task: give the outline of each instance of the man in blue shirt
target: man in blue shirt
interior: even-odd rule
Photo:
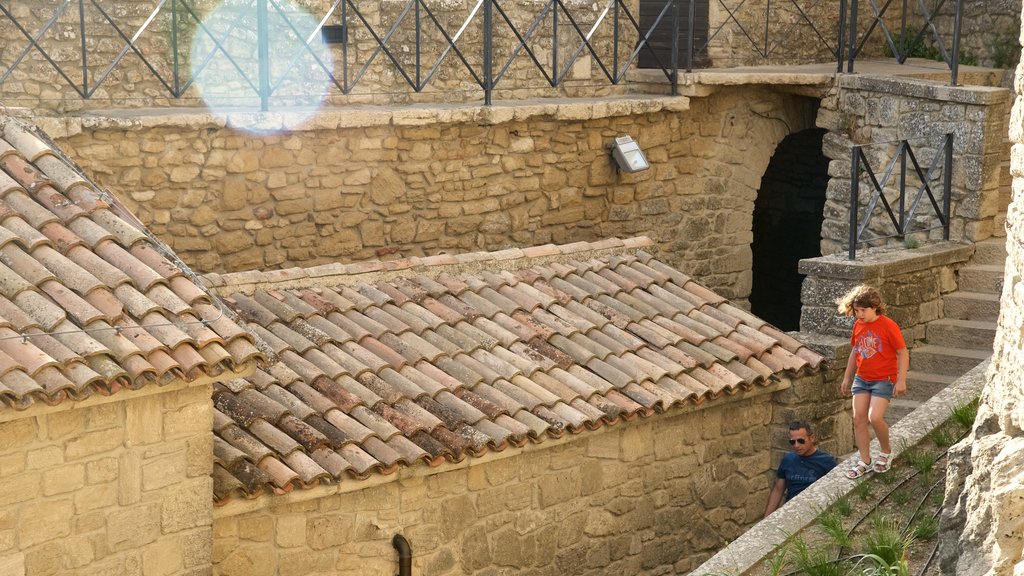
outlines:
[[[783,503],[783,493],[787,502],[815,481],[823,476],[837,465],[837,461],[832,455],[817,449],[815,437],[809,422],[800,420],[789,423],[790,444],[794,450],[784,456],[777,471],[777,479],[771,491],[765,513],[767,517]]]

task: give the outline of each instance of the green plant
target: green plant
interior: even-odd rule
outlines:
[[[827,547],[811,547],[802,538],[795,538],[790,544],[794,563],[798,569],[799,573],[808,576],[846,576],[849,572],[849,565],[843,560],[836,560],[833,556],[833,551]]]
[[[911,250],[919,248],[919,243],[918,239],[914,237],[908,236],[903,240],[904,247]]]
[[[911,529],[911,533],[915,540],[929,540],[936,536],[939,526],[937,518],[933,516],[928,516],[923,518],[913,525]]]
[[[774,554],[766,561],[768,567],[770,576],[780,576],[785,571],[789,564],[788,553],[788,549],[784,546]]]
[[[955,405],[951,410],[951,419],[959,425],[962,429],[968,430],[972,428],[978,412],[979,398],[975,398],[966,403],[960,402]]]
[[[852,513],[852,506],[847,495],[841,495],[836,497],[832,503],[832,508],[842,516],[847,517]]]
[[[901,506],[909,502],[911,496],[906,490],[898,489],[893,491],[890,495],[891,500],[896,504]]]
[[[959,439],[960,435],[955,433],[947,427],[945,426],[933,430],[928,434],[928,438],[939,447],[944,448],[954,445]]]
[[[872,493],[872,488],[870,482],[862,482],[854,488],[852,492],[856,495],[862,500],[866,500],[871,497]]]
[[[850,546],[852,543],[843,523],[843,517],[834,508],[818,516],[818,522],[824,532],[830,536],[832,540],[837,546],[845,548]]]
[[[945,494],[942,490],[938,490],[932,492],[928,497],[931,504],[937,506],[941,506],[944,502],[945,498]]]
[[[854,557],[857,558],[856,566],[860,566],[863,562],[869,565],[860,572],[863,576],[909,576],[909,564],[904,560],[900,560],[894,563],[890,563],[878,556],[873,554],[865,554]]]
[[[861,544],[867,555],[875,556],[884,561],[886,565],[891,566],[896,565],[905,558],[906,552],[914,540],[912,534],[903,534],[900,528],[899,521],[886,513],[877,512],[871,515],[870,527]]]

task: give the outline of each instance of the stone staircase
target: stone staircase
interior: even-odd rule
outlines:
[[[943,296],[944,318],[928,323],[925,342],[912,348],[910,354],[911,361],[908,376],[908,395],[894,400],[886,414],[887,421],[894,423],[991,355],[996,331],[1006,255],[1004,237],[994,237],[976,244],[976,252],[971,262],[959,270],[958,290]]]

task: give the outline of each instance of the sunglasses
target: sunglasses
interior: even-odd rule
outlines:
[[[797,438],[799,439],[790,439],[789,442],[790,445],[794,445],[798,444],[803,445],[806,443],[806,439],[802,438]]]

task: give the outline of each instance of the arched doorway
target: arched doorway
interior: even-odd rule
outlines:
[[[778,146],[764,174],[755,204],[752,224],[753,240],[751,247],[753,260],[750,302],[753,313],[783,330],[798,330],[801,307],[800,295],[803,277],[797,270],[799,260],[819,256],[829,161],[821,149],[825,129],[809,129],[789,135]]]

